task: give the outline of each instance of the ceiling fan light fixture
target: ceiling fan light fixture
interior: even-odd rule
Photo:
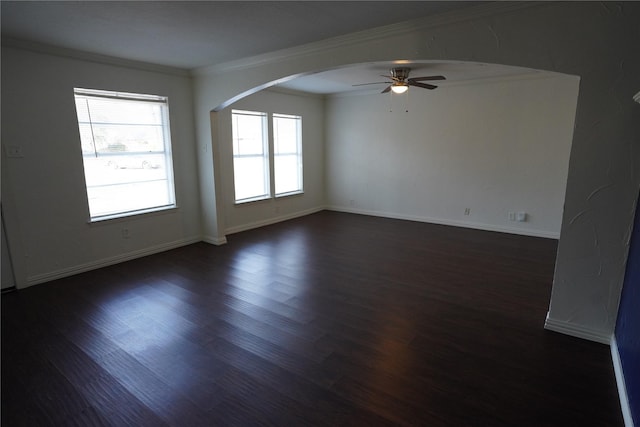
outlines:
[[[399,94],[405,93],[408,89],[408,85],[407,85],[404,83],[401,83],[391,86],[391,89],[394,93]]]

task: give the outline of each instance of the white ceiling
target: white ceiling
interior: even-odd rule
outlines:
[[[389,75],[391,68],[400,66],[411,68],[410,77],[417,77],[437,75],[442,75],[446,77],[446,81],[440,81],[426,82],[440,87],[471,82],[477,82],[479,80],[511,77],[542,73],[540,71],[524,68],[494,64],[428,61],[395,63],[390,61],[363,64],[359,64],[351,67],[330,70],[296,78],[279,86],[289,89],[320,94],[332,94],[359,91],[380,92],[389,85],[385,83],[363,86],[353,86],[368,83],[389,81],[383,77]]]
[[[16,38],[128,59],[189,69],[222,63],[376,27],[475,5],[478,2],[446,1],[435,2],[423,1],[153,1],[4,1],[0,2],[2,36]]]
[[[481,2],[467,1],[233,1],[9,1],[1,0],[1,37],[23,40],[154,64],[190,69],[214,65],[327,39],[358,31],[478,5]],[[388,74],[393,62],[369,64],[329,71],[300,78],[283,84],[287,88],[317,93],[333,93],[351,90],[376,90],[377,86],[353,87],[354,84],[382,81],[381,74]],[[408,65],[413,69],[411,77],[443,73],[448,82],[521,73],[522,69],[489,65],[481,66],[456,63],[415,63]]]

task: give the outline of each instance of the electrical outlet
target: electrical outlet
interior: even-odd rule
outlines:
[[[16,145],[7,145],[9,146],[5,146],[7,157],[12,158],[22,158],[23,156],[22,148],[20,146]]]
[[[526,222],[527,220],[527,213],[525,212],[517,212],[516,216],[516,220],[519,222]]]
[[[508,219],[511,221],[516,221],[516,213],[514,212],[508,212]]]
[[[471,209],[469,208],[465,208],[464,213],[465,216],[471,215],[470,214]]]
[[[124,228],[121,230],[122,238],[125,239],[129,239],[130,237],[130,232],[128,228]]]

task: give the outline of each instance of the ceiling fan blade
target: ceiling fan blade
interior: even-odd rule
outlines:
[[[382,84],[389,84],[392,82],[373,82],[371,83],[355,84],[351,86],[363,86],[367,85]]]
[[[443,76],[439,75],[435,76],[426,76],[422,77],[410,78],[409,79],[410,82],[421,81],[443,80],[445,80],[447,79]]]
[[[410,80],[408,83],[409,86],[414,86],[423,88],[427,89],[432,90],[437,88],[437,86],[432,85],[424,83],[413,81]]]
[[[386,93],[390,91],[392,86],[390,85],[384,89],[381,93]]]

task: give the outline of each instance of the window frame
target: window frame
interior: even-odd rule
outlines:
[[[248,203],[279,199],[291,196],[304,194],[303,164],[302,115],[240,109],[231,109],[231,137],[232,151],[233,197],[234,205],[242,205]],[[263,140],[265,149],[264,153],[266,187],[268,191],[263,195],[248,198],[238,199],[236,195],[236,169],[235,164],[236,154],[235,128],[236,124],[234,117],[235,114],[245,114],[263,117]],[[298,177],[298,189],[279,193],[276,192],[275,178],[276,174],[275,131],[274,118],[297,119],[296,130],[296,152],[286,154],[289,155],[293,154],[297,157]]]
[[[274,192],[275,197],[278,198],[304,193],[304,177],[302,137],[302,116],[300,115],[285,114],[279,113],[271,113],[271,121],[273,128],[273,136],[272,140],[273,144],[274,174],[273,180]],[[297,188],[294,190],[286,191],[278,193],[276,187],[276,175],[277,171],[276,162],[276,157],[285,157],[288,156],[295,156],[297,167]],[[296,132],[296,151],[289,153],[277,153],[276,146],[277,142],[276,131],[276,119],[280,119],[295,120]]]
[[[270,130],[269,125],[268,114],[264,112],[234,109],[231,111],[232,131],[232,150],[233,182],[234,204],[242,204],[269,199],[272,197],[271,182],[271,175],[272,167],[270,159],[271,148],[269,142],[270,139],[269,134]],[[242,198],[238,198],[237,191],[236,159],[241,159],[243,158],[258,158],[262,160],[263,172],[263,185],[264,193]],[[236,116],[249,116],[261,118],[262,132],[262,154],[244,154],[236,153],[236,147],[239,152],[240,150],[238,143],[240,138],[236,136],[237,130],[235,126],[236,120]]]
[[[152,213],[178,209],[173,168],[173,157],[170,124],[169,101],[166,96],[94,89],[80,88],[74,88],[74,101],[76,105],[77,120],[84,174],[84,183],[87,199],[88,223],[94,223]],[[115,188],[126,185],[134,185],[141,182],[151,182],[133,180],[129,181],[117,182],[112,179],[110,183],[102,185],[88,185],[88,171],[85,159],[90,157],[122,159],[146,156],[162,157],[165,171],[162,179],[155,179],[151,181],[163,182],[167,203],[155,204],[142,207],[128,209],[123,207],[118,210],[110,212],[99,212],[92,214],[90,190],[99,186]],[[125,152],[126,154],[103,152],[99,156],[94,131],[96,125],[105,126],[160,127],[163,150]],[[120,123],[107,121],[101,122],[92,120],[88,99],[109,99],[117,101],[136,102],[151,104],[156,104],[160,106],[160,123],[156,124],[142,123]],[[82,128],[85,124],[91,128],[91,142],[95,154],[86,155],[83,143]],[[88,121],[82,121],[77,106],[78,99],[87,98],[87,105]],[[138,188],[138,192],[145,191]]]

